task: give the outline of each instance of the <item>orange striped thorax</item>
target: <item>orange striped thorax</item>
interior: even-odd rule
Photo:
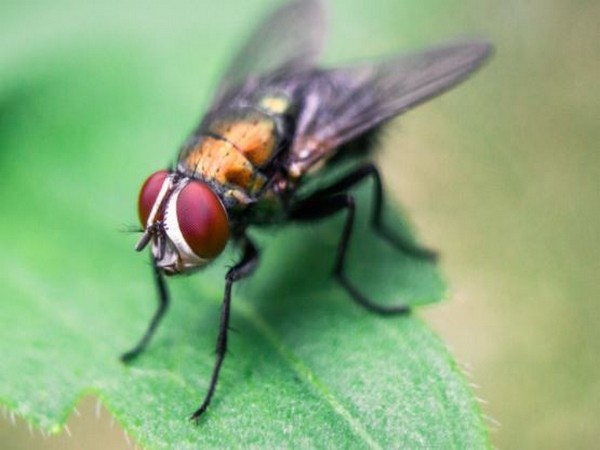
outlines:
[[[254,198],[265,186],[267,178],[264,170],[272,160],[279,148],[280,133],[278,123],[289,108],[289,100],[283,96],[270,95],[261,98],[256,106],[234,109],[219,115],[204,124],[201,130],[182,153],[179,162],[179,168],[186,174],[222,188],[224,195],[236,198]]]

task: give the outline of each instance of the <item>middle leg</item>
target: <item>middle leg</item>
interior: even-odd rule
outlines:
[[[391,315],[404,314],[410,312],[409,305],[384,306],[376,303],[366,297],[350,282],[345,273],[344,268],[345,258],[351,235],[353,230],[355,211],[355,205],[354,198],[349,194],[336,194],[326,197],[312,196],[308,199],[295,206],[290,214],[290,218],[299,222],[316,220],[328,217],[342,210],[346,210],[346,218],[337,249],[333,273],[337,281],[341,284],[357,303],[369,310],[382,315]]]

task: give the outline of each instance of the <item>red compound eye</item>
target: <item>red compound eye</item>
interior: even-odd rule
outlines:
[[[142,227],[146,227],[149,216],[155,203],[166,178],[169,174],[169,172],[165,170],[161,170],[154,173],[146,179],[140,191],[138,202],[138,214]]]
[[[219,198],[206,184],[198,181],[192,181],[183,188],[178,197],[176,208],[178,222],[181,233],[186,242],[197,256],[207,259],[212,259],[221,253],[227,242],[229,235],[229,224],[227,214]]]

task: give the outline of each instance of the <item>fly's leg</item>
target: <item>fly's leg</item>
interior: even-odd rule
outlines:
[[[229,327],[230,308],[231,298],[231,291],[233,283],[250,275],[256,267],[258,262],[258,251],[252,242],[245,236],[242,244],[244,245],[242,259],[227,272],[225,279],[225,287],[221,313],[220,323],[216,346],[216,359],[211,378],[208,390],[199,408],[193,414],[190,419],[197,422],[202,414],[206,411],[214,394],[220,371],[227,349],[227,335]]]
[[[355,212],[355,202],[353,197],[349,194],[335,194],[327,196],[321,196],[321,191],[312,196],[295,206],[290,215],[290,218],[297,221],[310,221],[328,217],[340,211],[345,209],[347,214],[343,229],[337,249],[333,272],[336,279],[346,290],[357,303],[369,310],[382,315],[387,315],[404,314],[410,312],[410,308],[406,305],[390,306],[383,306],[373,302],[358,291],[347,278],[344,272],[344,265],[346,253],[353,228]]]
[[[367,163],[348,174],[330,186],[319,191],[308,198],[321,197],[328,197],[332,195],[345,192],[368,177],[372,177],[374,183],[373,198],[373,210],[371,220],[371,225],[377,234],[387,241],[397,249],[414,257],[434,262],[437,258],[437,253],[429,249],[421,247],[414,243],[393,232],[387,228],[383,222],[383,189],[380,175],[376,166],[371,163]]]
[[[135,347],[121,355],[121,360],[126,363],[130,362],[143,352],[157,328],[167,309],[169,304],[169,295],[162,271],[156,264],[154,258],[152,258],[153,273],[158,294],[158,307],[143,337]]]

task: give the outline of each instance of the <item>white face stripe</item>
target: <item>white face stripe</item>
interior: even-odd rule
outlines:
[[[180,228],[177,215],[177,202],[180,194],[191,180],[187,177],[182,177],[175,173],[170,173],[165,179],[152,207],[146,223],[146,229],[155,226],[156,216],[162,208],[163,215],[162,228],[164,232],[161,237],[152,239],[152,252],[156,265],[169,273],[180,273],[204,266],[212,260],[203,258],[195,254],[185,240]]]
[[[181,192],[189,182],[187,179],[182,181],[172,193],[168,201],[165,211],[165,231],[168,237],[176,248],[185,267],[197,266],[206,264],[209,260],[200,257],[194,253],[185,240],[180,229],[176,210],[178,198]]]
[[[174,176],[173,174],[169,174],[165,179],[154,203],[151,210],[146,223],[146,228],[150,227],[154,224],[155,220],[154,219],[158,211],[158,209],[162,203],[166,194],[170,188],[173,180]]]

